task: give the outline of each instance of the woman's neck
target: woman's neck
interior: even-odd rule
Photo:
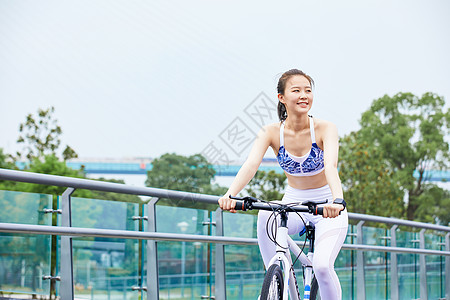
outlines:
[[[288,116],[288,117],[285,121],[285,127],[296,132],[304,130],[309,128],[309,122],[310,122],[309,118],[307,114],[303,114],[305,115],[295,116]]]

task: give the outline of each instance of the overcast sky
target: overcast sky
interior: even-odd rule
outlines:
[[[9,154],[17,149],[18,127],[28,113],[35,113],[38,108],[56,107],[55,115],[63,130],[63,144],[69,144],[82,157],[108,157],[115,158],[139,156],[156,157],[168,151],[188,155],[205,151],[213,146],[234,159],[245,157],[249,147],[244,136],[230,148],[230,130],[244,128],[250,133],[257,131],[259,126],[252,110],[276,105],[276,86],[279,75],[288,69],[299,68],[312,76],[316,82],[314,107],[311,112],[315,117],[329,120],[337,124],[341,136],[359,128],[358,121],[362,112],[368,109],[373,100],[386,94],[393,95],[398,92],[412,92],[419,95],[430,90],[450,100],[450,2],[445,0],[409,1],[380,0],[374,1],[217,1],[180,0],[160,1],[49,1],[45,0],[19,1],[0,0],[0,125],[1,129],[0,146]],[[262,121],[276,121],[275,115],[266,115]]]

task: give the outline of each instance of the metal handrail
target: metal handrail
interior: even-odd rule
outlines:
[[[0,180],[6,180],[48,185],[102,191],[153,197],[169,199],[190,201],[193,203],[199,202],[212,204],[216,204],[220,196],[194,193],[156,188],[130,186],[125,184],[105,182],[95,180],[44,174],[30,172],[5,169],[0,169]],[[446,232],[450,232],[450,227],[413,221],[356,213],[348,213],[349,219],[374,222],[391,224]]]
[[[0,180],[6,180],[30,183],[82,189],[119,193],[170,199],[175,200],[187,200],[195,203],[198,202],[217,204],[218,196],[201,194],[179,191],[156,188],[131,186],[118,183],[104,182],[95,180],[69,177],[13,170],[5,169],[0,169]]]
[[[10,233],[54,235],[76,237],[102,237],[109,238],[132,239],[148,240],[167,241],[217,243],[227,245],[257,245],[257,238],[246,238],[223,236],[213,236],[156,232],[145,232],[125,230],[118,230],[90,228],[56,226],[22,224],[8,223],[0,223],[0,232]],[[393,247],[372,245],[350,244],[344,244],[342,248],[348,250],[354,250],[403,253],[450,256],[450,251],[445,251],[415,248]],[[299,245],[303,245],[303,241],[296,241]]]

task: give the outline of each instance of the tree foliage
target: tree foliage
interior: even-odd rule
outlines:
[[[21,158],[24,156],[31,161],[36,157],[43,157],[47,155],[57,155],[57,149],[58,151],[61,144],[60,137],[62,133],[61,127],[57,124],[57,120],[53,116],[55,110],[53,106],[45,110],[38,109],[37,115],[27,114],[25,122],[20,124],[19,129],[19,136],[17,140],[17,144],[22,144],[23,148],[22,152],[17,152],[17,157]],[[76,152],[71,147],[67,146],[62,153],[63,159],[66,160],[77,157]]]
[[[11,155],[4,153],[3,149],[1,147],[0,150],[0,168],[7,169],[16,169],[15,162],[14,164],[14,159]],[[3,186],[3,188],[10,189],[10,187],[15,185],[15,182],[10,181],[6,181],[0,180],[0,190]]]
[[[3,148],[0,148],[0,168],[9,169],[15,169],[15,166],[13,157],[11,155],[4,153],[4,152]]]
[[[366,205],[375,211],[365,211],[372,214],[381,214],[385,207],[365,202],[376,197],[374,191],[384,194],[396,203],[403,192],[407,193],[407,200],[404,206],[406,219],[424,221],[431,219],[439,222],[437,215],[431,216],[425,214],[431,211],[420,207],[428,204],[421,201],[431,195],[438,195],[437,191],[438,187],[428,183],[429,176],[427,171],[432,170],[449,169],[449,144],[444,138],[448,137],[450,126],[450,110],[444,111],[445,102],[443,98],[433,93],[426,93],[419,97],[409,93],[399,93],[391,97],[386,95],[374,101],[369,109],[363,113],[360,121],[361,129],[357,132],[351,134],[343,139],[343,148],[351,149],[341,152],[340,164],[344,185],[350,190],[353,186],[355,207],[362,208]],[[366,156],[358,163],[358,151],[363,149],[367,152]],[[372,189],[370,193],[364,189],[365,185],[357,185],[362,182],[371,183]],[[363,168],[371,168],[370,172],[364,174]],[[383,181],[383,183],[376,187],[376,181]],[[450,207],[444,207],[448,211]]]
[[[85,173],[81,170],[77,170],[67,167],[65,160],[77,157],[76,153],[71,147],[67,146],[61,154],[62,158],[58,158],[58,151],[60,147],[62,130],[54,116],[55,110],[53,106],[47,109],[38,109],[37,114],[28,114],[25,121],[19,125],[19,136],[17,140],[17,144],[22,144],[23,150],[16,153],[16,156],[5,154],[0,150],[0,167],[10,169],[17,169],[14,163],[23,158],[28,159],[24,171],[54,175],[81,178],[85,178]],[[4,181],[0,183],[0,189],[55,195],[61,195],[66,188],[62,187],[32,184],[26,183]],[[85,197],[89,197],[93,195],[90,191],[76,191],[74,196]]]
[[[440,224],[448,226],[450,223],[450,191],[441,188],[435,185],[431,184],[425,184],[424,187],[425,192],[418,197],[418,202],[422,205],[419,205],[416,214],[419,218],[418,219],[423,222],[434,223],[438,220]]]
[[[146,186],[153,187],[198,193],[202,193],[214,178],[215,172],[213,168],[202,155],[198,154],[187,157],[175,154],[176,153],[167,153],[152,161],[152,169],[148,172],[148,176],[146,182]]]
[[[249,195],[260,199],[268,201],[275,200],[281,200],[283,196],[285,185],[286,187],[286,175],[284,174],[278,173],[273,170],[267,171],[257,171],[255,175],[252,179],[247,186],[246,191]]]
[[[34,157],[28,167],[24,170],[29,172],[38,173],[70,177],[79,178],[84,178],[85,174],[79,170],[75,170],[67,166],[65,162],[61,161],[54,155],[46,155],[40,158]],[[61,195],[66,189],[66,187],[53,186],[49,185],[31,184],[27,183],[17,182],[15,186],[14,190],[19,191],[55,195]],[[91,193],[89,191],[85,191],[79,190],[74,195],[81,197],[90,197]]]
[[[389,217],[392,216],[400,218],[404,216],[404,206],[403,199],[404,193],[401,188],[396,177],[396,173],[386,165],[383,158],[383,154],[380,149],[363,141],[359,141],[358,132],[353,132],[341,139],[339,166],[339,171],[347,202],[349,211],[357,213],[370,214]]]
[[[181,191],[217,195],[221,195],[225,193],[226,189],[216,184],[212,184],[215,175],[215,171],[212,165],[201,154],[197,154],[189,156],[184,156],[173,153],[166,153],[152,161],[152,170],[148,171],[146,186]],[[184,202],[171,200],[170,204],[175,206],[179,205],[201,207],[195,203],[188,204],[189,200]]]

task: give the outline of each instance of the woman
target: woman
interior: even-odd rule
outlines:
[[[308,115],[313,103],[313,95],[312,88],[314,83],[311,77],[299,70],[293,69],[284,73],[280,78],[278,84],[278,115],[281,122],[268,125],[260,130],[248,157],[225,195],[219,199],[219,204],[222,209],[234,212],[235,200],[229,199],[230,195],[235,196],[248,184],[255,174],[269,146],[274,150],[280,165],[286,173],[288,183],[282,203],[301,202],[307,200],[328,200],[328,204],[323,204],[324,210],[324,216],[315,216],[305,213],[301,215],[304,219],[315,224],[316,231],[313,267],[319,286],[322,299],[342,299],[342,293],[338,277],[334,269],[334,262],[347,235],[348,219],[341,184],[337,169],[338,155],[338,133],[335,125],[327,121],[316,119]],[[260,211],[257,225],[258,243],[266,268],[269,261],[275,254],[275,246],[266,233],[266,225],[271,212]],[[303,229],[304,224],[296,214],[290,213],[288,223],[290,235],[298,233]]]

